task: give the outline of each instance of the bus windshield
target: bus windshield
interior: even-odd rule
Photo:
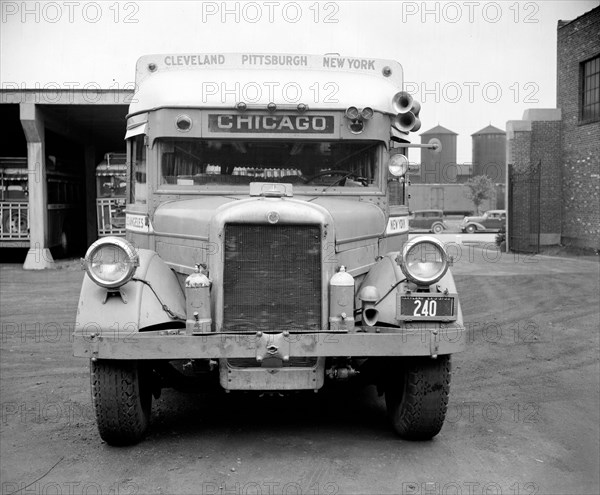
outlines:
[[[252,182],[288,182],[298,186],[359,187],[363,188],[376,187],[378,172],[384,149],[383,142],[360,140],[353,141],[229,140],[175,139],[166,138],[159,140],[161,184],[188,186],[217,185],[246,185]]]

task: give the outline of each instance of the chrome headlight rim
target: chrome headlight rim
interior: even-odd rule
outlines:
[[[436,283],[445,275],[449,267],[449,263],[448,256],[442,241],[432,236],[418,236],[406,242],[403,247],[398,261],[400,266],[401,270],[408,280],[420,286],[428,286]],[[442,269],[438,270],[435,274],[430,277],[425,278],[421,277],[417,277],[412,273],[410,271],[406,263],[411,250],[420,245],[421,244],[431,244],[439,251],[442,261]]]
[[[136,250],[133,245],[123,238],[109,236],[101,238],[96,241],[89,247],[83,260],[83,266],[87,274],[93,282],[101,287],[109,289],[115,289],[124,285],[132,279],[139,264],[139,257]],[[127,269],[122,276],[115,280],[108,281],[99,277],[93,270],[93,265],[95,258],[100,250],[107,246],[113,246],[122,251],[126,259]]]
[[[398,153],[390,156],[388,163],[388,170],[391,175],[398,178],[403,177],[408,173],[409,167],[409,161],[407,157],[402,154]]]

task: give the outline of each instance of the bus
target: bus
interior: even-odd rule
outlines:
[[[161,389],[194,383],[198,388],[218,386],[230,393],[269,393],[321,392],[329,382],[373,383],[385,399],[392,429],[402,438],[425,441],[441,432],[450,390],[451,354],[465,350],[465,331],[458,295],[445,245],[432,235],[409,237],[409,147],[439,149],[440,142],[412,144],[410,132],[418,131],[420,106],[404,89],[403,70],[398,61],[327,55],[225,54],[160,54],[141,57],[136,66],[136,95],[127,115],[126,237],[104,236],[88,247],[73,339],[74,356],[89,359],[93,401],[100,438],[114,446],[141,441],[150,425],[152,396],[158,397]]]
[[[80,214],[82,207],[82,181],[79,175],[72,172],[74,164],[67,164],[58,160],[50,154],[47,158],[47,171],[46,175],[47,185],[48,215],[48,248],[60,247],[62,253],[67,253],[75,232],[75,227],[80,220]],[[17,248],[30,248],[28,170],[26,157],[0,157],[0,247]]]
[[[97,218],[98,237],[109,236],[125,236],[125,230],[126,175],[126,152],[109,152],[104,155],[104,159],[96,168],[96,196]]]

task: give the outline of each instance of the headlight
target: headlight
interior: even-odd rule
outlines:
[[[89,277],[97,284],[102,287],[109,288],[117,288],[128,282],[133,276],[137,267],[139,266],[139,260],[134,247],[124,239],[115,237],[106,237],[98,240],[91,245],[87,251],[83,263],[84,267]]]
[[[399,262],[401,270],[409,280],[419,285],[430,285],[436,282],[442,278],[448,269],[448,261],[447,254],[441,241],[433,237],[427,236],[423,236],[409,241],[404,245]]]
[[[407,173],[409,166],[409,162],[406,156],[401,154],[395,154],[390,157],[388,164],[388,168],[391,175],[398,177],[402,177]]]

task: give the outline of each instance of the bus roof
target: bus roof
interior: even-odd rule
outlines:
[[[268,54],[177,54],[145,55],[138,60],[136,70],[136,91],[130,106],[130,115],[162,107],[187,107],[232,108],[239,102],[245,102],[249,108],[266,108],[267,104],[273,102],[279,106],[290,107],[303,103],[310,109],[333,110],[345,109],[352,105],[359,108],[369,107],[385,113],[395,114],[392,104],[393,95],[403,89],[403,73],[401,65],[397,61],[340,56],[336,54],[316,55]]]

